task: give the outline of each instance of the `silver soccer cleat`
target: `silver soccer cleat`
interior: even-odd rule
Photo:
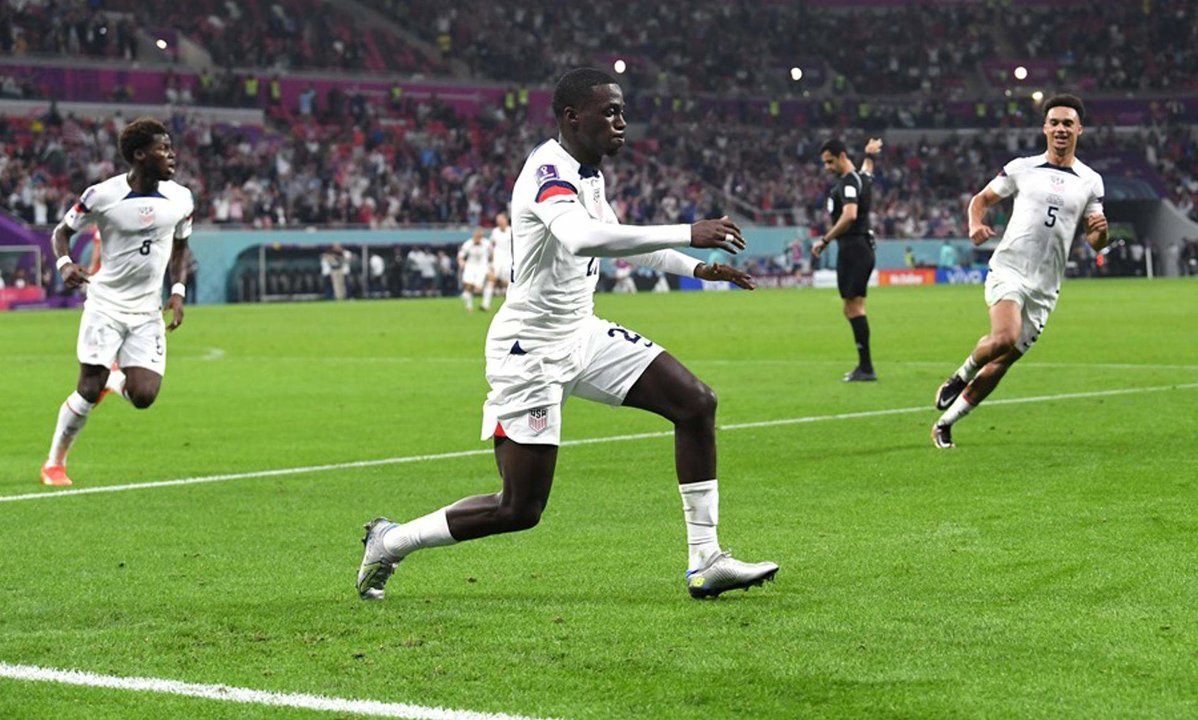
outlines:
[[[402,558],[396,559],[389,556],[383,546],[382,539],[383,533],[396,524],[384,517],[378,517],[364,525],[366,533],[362,541],[365,547],[364,554],[358,573],[356,587],[362,600],[383,600],[385,585]]]
[[[747,589],[752,586],[761,586],[766,581],[772,581],[778,570],[778,564],[771,562],[747,563],[733,558],[728,550],[715,554],[704,568],[687,572],[686,579],[687,589],[692,597],[698,599],[717,596],[726,591],[736,589]]]

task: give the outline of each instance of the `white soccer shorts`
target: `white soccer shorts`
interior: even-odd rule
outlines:
[[[506,263],[502,264],[496,264],[492,266],[492,271],[497,281],[505,283],[510,283],[511,279],[512,266],[511,263]]]
[[[483,408],[482,440],[495,436],[499,426],[504,436],[523,444],[560,445],[563,405],[569,397],[574,396],[614,406],[621,405],[632,387],[663,348],[639,334],[592,316],[570,340],[545,347],[524,347],[519,341],[511,345],[487,347],[486,377],[491,389]]]
[[[464,286],[468,285],[477,288],[481,288],[485,283],[487,272],[486,266],[480,266],[476,267],[467,265],[463,270],[462,279],[462,283]]]
[[[85,307],[81,320],[77,344],[77,356],[80,363],[105,367],[110,367],[115,360],[121,368],[134,367],[144,368],[161,375],[165,375],[166,355],[165,322],[159,313],[133,315],[123,314],[116,316]]]
[[[1013,300],[1021,306],[1021,331],[1016,346],[1021,354],[1027,353],[1043,331],[1049,316],[1055,307],[1056,294],[1047,297],[1044,293],[1028,290],[1017,274],[999,270],[992,270],[988,273],[985,285],[985,299],[988,306],[992,306],[1003,300]]]

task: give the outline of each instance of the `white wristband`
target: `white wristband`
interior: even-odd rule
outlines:
[[[178,295],[182,297],[186,297],[186,286],[182,283],[174,283],[171,288],[171,295]]]
[[[69,256],[64,254],[57,259],[56,264],[57,269],[61,272],[62,269],[65,265],[73,263],[73,261]]]

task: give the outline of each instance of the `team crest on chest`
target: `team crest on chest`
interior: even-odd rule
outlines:
[[[153,205],[138,206],[138,219],[141,227],[145,228],[153,225],[155,220],[155,213]]]
[[[1061,189],[1065,186],[1066,178],[1054,172],[1050,178],[1050,181],[1054,189]]]

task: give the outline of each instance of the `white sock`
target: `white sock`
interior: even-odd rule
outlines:
[[[120,370],[111,370],[105,388],[128,400],[128,396],[126,392],[126,375]]]
[[[395,558],[400,559],[419,549],[451,545],[457,542],[450,534],[445,507],[429,514],[391,528],[384,533],[382,540],[384,549]]]
[[[942,415],[937,424],[944,426],[950,426],[971,412],[975,406],[970,404],[965,398],[965,393],[963,392]]]
[[[720,552],[717,535],[719,495],[717,479],[694,483],[680,484],[679,489],[682,497],[684,517],[686,524],[689,554],[688,569],[695,570],[704,567],[711,556]]]
[[[461,295],[465,306],[468,311],[473,311],[473,294],[469,291],[463,291]]]
[[[494,282],[487,282],[483,289],[481,307],[484,311],[489,310],[494,292]]]
[[[971,354],[966,359],[963,365],[956,371],[955,375],[966,382],[971,381],[977,373],[979,369]]]
[[[69,451],[76,437],[86,424],[87,418],[94,404],[87,401],[77,392],[73,392],[66,400],[60,408],[57,424],[47,462],[52,466],[64,465]]]

